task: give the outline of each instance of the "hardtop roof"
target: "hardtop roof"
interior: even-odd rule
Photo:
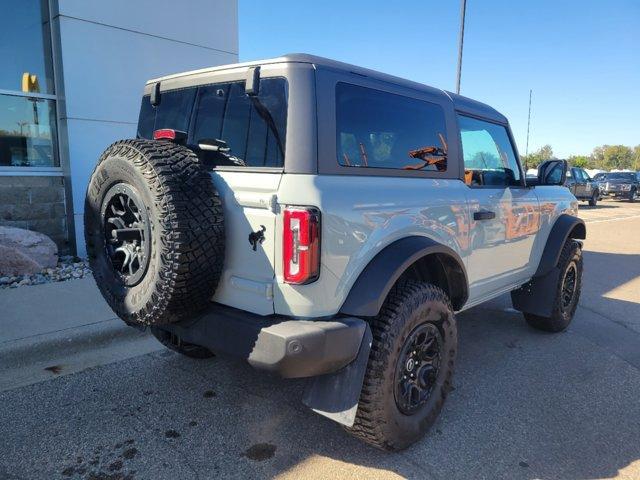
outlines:
[[[444,90],[428,86],[424,84],[374,70],[306,53],[291,53],[280,57],[211,67],[155,78],[148,81],[147,85],[166,80],[193,75],[230,69],[281,63],[308,63],[320,68],[324,68],[349,72],[412,89],[428,92],[450,100],[458,111],[494,120],[503,123],[507,123],[506,117],[490,106],[478,101]]]

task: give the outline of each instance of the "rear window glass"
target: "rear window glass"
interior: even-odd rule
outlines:
[[[139,119],[138,124],[137,137],[150,139],[152,136],[154,128],[155,116],[155,109],[150,102],[150,96],[143,96],[141,104]]]
[[[167,91],[161,92],[160,103],[156,108],[151,105],[149,96],[143,96],[138,125],[138,137],[151,139],[153,135],[154,130],[166,128],[187,132],[189,127],[189,122],[197,88],[196,87],[184,89]]]
[[[208,163],[219,165],[263,167],[282,167],[284,162],[287,110],[287,87],[286,80],[282,78],[274,78],[260,80],[259,95],[253,98],[246,95],[244,82],[223,83],[206,86],[199,88],[193,136],[193,143],[197,145],[202,140],[222,142],[225,152],[215,152],[200,150],[200,155]]]
[[[207,165],[218,166],[283,167],[287,118],[287,84],[285,78],[267,78],[260,81],[259,93],[256,98],[245,95],[245,82],[230,82],[162,92],[160,104],[155,108],[151,105],[149,96],[143,96],[138,125],[138,138],[152,138],[154,129],[168,128],[188,132],[195,103],[195,109],[189,140],[190,146]]]
[[[161,92],[161,101],[158,107],[155,121],[154,130],[163,129],[172,129],[187,132],[189,125],[189,121],[196,92],[196,87],[184,89]]]
[[[444,112],[440,106],[432,103],[368,88],[338,82],[336,89],[337,159],[340,165],[351,167],[386,168],[411,170],[446,171],[447,165],[447,144]]]

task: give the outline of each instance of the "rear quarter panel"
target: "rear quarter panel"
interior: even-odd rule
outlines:
[[[274,298],[276,313],[301,317],[322,317],[337,313],[358,276],[375,255],[392,242],[405,237],[415,235],[426,236],[453,249],[464,259],[469,245],[468,232],[469,219],[464,184],[459,180],[443,179],[332,175],[290,175],[284,174],[277,194],[280,208],[289,205],[311,205],[320,208],[322,225],[320,278],[310,285],[291,285],[283,283],[281,262],[276,265],[276,283]],[[276,243],[276,258],[282,259],[282,240]],[[277,232],[282,231],[280,214]]]

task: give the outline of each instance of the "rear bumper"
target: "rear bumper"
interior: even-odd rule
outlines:
[[[367,326],[366,322],[361,319],[353,317],[339,318],[323,321],[298,320],[274,316],[265,317],[213,303],[205,313],[194,319],[160,327],[164,330],[174,333],[184,341],[206,347],[215,352],[227,354],[245,359],[256,368],[277,373],[287,378],[311,377],[335,372],[350,364],[357,357]]]

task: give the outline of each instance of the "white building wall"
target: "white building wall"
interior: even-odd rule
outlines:
[[[88,179],[101,152],[116,139],[134,138],[143,87],[146,80],[162,75],[238,61],[238,33],[237,0],[185,0],[180,2],[164,0],[57,0],[52,7],[54,37],[58,35],[59,45],[54,45],[57,73],[58,112],[63,164],[72,190],[73,219],[78,256],[86,255],[83,236],[84,198]]]

